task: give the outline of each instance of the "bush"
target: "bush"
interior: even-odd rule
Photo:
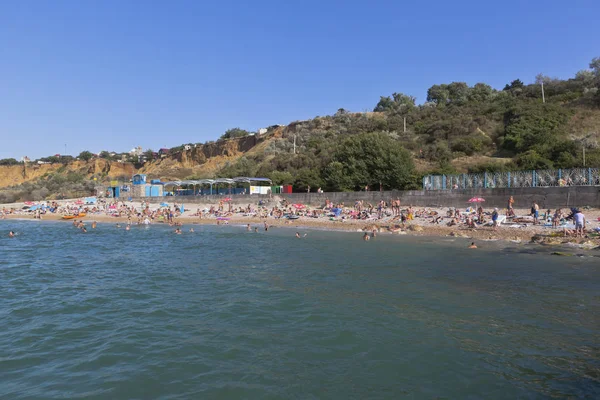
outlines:
[[[520,169],[528,170],[543,169],[553,169],[553,162],[543,157],[533,150],[530,150],[516,157],[515,161],[517,165]]]
[[[0,162],[0,166],[5,166],[16,165],[20,163],[16,160],[17,159],[12,158],[9,158],[5,159],[1,159]]]
[[[484,148],[484,144],[482,138],[469,137],[461,138],[453,141],[452,143],[451,150],[454,152],[461,152],[467,155],[467,156],[471,156],[476,153],[480,153]]]

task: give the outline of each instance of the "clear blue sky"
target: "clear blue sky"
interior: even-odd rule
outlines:
[[[592,58],[600,55],[599,23],[600,1],[439,1],[413,2],[397,1],[206,1],[79,0],[35,1],[3,0],[0,9],[0,158],[25,156],[33,158],[61,153],[76,155],[83,150],[127,151],[135,145],[154,149],[217,139],[227,128],[238,127],[250,130],[333,113],[340,107],[356,112],[373,109],[380,96],[397,91],[413,95],[422,103],[430,85],[455,81],[486,82],[499,89],[515,78],[531,83],[537,73],[566,79],[587,66]]]

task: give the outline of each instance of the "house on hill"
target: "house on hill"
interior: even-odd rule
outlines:
[[[171,151],[167,148],[162,148],[158,150],[158,155],[162,158],[166,157],[169,153]]]

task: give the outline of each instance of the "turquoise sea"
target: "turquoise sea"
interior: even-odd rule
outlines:
[[[176,236],[168,226],[134,227],[129,232],[104,223],[84,234],[66,222],[0,221],[0,395],[2,399],[422,399],[600,398],[600,251],[571,250],[572,257],[551,256],[551,249],[532,245],[480,242],[478,250],[467,250],[467,240],[380,235],[370,242],[361,241],[361,234],[302,230],[308,236],[297,240],[292,229],[276,228],[255,233],[238,226],[195,226],[195,232]],[[19,232],[17,238],[7,238],[8,230]]]

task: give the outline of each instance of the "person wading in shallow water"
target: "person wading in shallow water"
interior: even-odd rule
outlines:
[[[472,242],[468,248],[471,249],[476,249],[477,247],[475,243],[476,242]]]

